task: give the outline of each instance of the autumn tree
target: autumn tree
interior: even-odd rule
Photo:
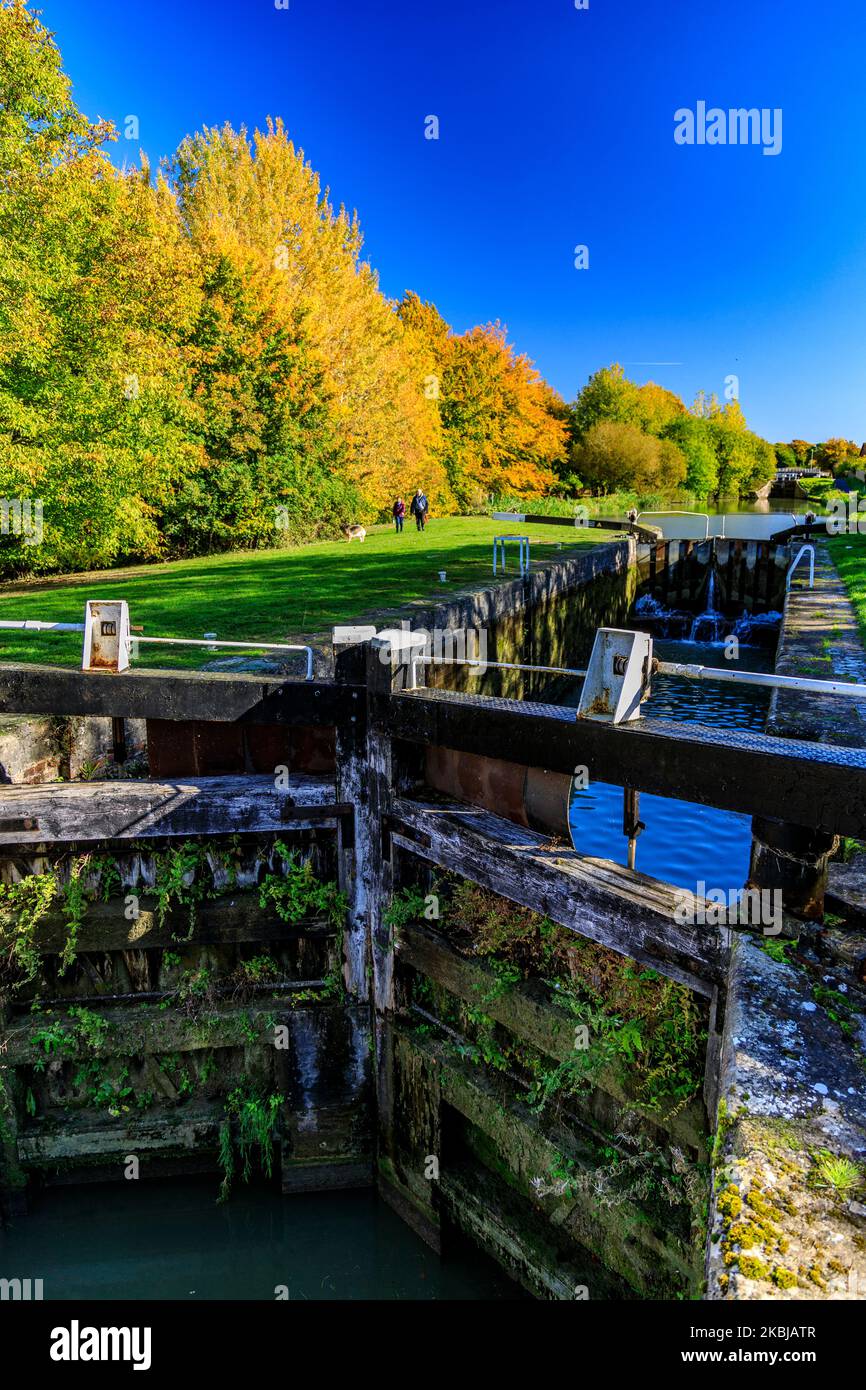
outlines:
[[[362,236],[357,216],[333,208],[315,173],[277,120],[248,138],[246,131],[208,129],[183,141],[171,169],[182,212],[194,245],[206,265],[219,255],[267,285],[273,311],[287,327],[303,318],[310,348],[322,365],[323,383],[341,450],[343,477],[360,499],[365,519],[373,518],[396,492],[421,475],[433,503],[448,494],[444,470],[435,461],[435,416],[404,340],[404,329],[394,306],[381,294],[375,273],[362,256]]]
[[[555,482],[555,465],[565,462],[568,414],[564,403],[540,376],[528,358],[513,348],[500,324],[474,328],[451,339],[443,362],[439,404],[443,430],[444,460],[452,490],[460,505],[467,506],[497,495],[531,495],[545,492]]]
[[[643,432],[635,426],[612,420],[600,420],[589,429],[574,449],[574,465],[580,476],[589,486],[602,491],[633,491],[646,493],[661,490],[674,490],[684,482],[686,474],[686,461],[683,453],[672,440],[660,440]]]
[[[790,442],[790,447],[794,454],[797,466],[805,466],[813,453],[814,445],[802,439],[795,439]]]
[[[846,465],[852,460],[859,457],[859,446],[853,442],[840,437],[833,437],[816,446],[816,461],[821,467],[828,468],[835,472]]]
[[[659,436],[667,436],[670,428],[688,415],[682,400],[675,393],[652,382],[638,388],[637,419],[641,426],[646,432]]]

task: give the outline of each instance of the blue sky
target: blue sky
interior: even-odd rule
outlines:
[[[738,376],[740,399],[750,425],[771,439],[845,437],[866,440],[866,220],[864,216],[866,7],[861,0],[717,0],[589,0],[589,10],[575,10],[574,0],[293,0],[281,11],[272,0],[38,0],[44,21],[57,35],[78,101],[89,116],[140,120],[140,144],[153,159],[172,152],[184,134],[205,124],[258,125],[278,114],[339,202],[358,209],[370,258],[389,296],[411,288],[433,302],[456,329],[499,318],[552,384],[571,400],[594,368],[618,360],[636,380],[657,380],[691,401],[699,388],[724,394],[726,377]],[[782,108],[782,152],[768,157],[758,145],[676,145],[673,114],[702,100],[710,107]],[[574,269],[574,247],[589,246],[589,270]],[[112,156],[137,158],[137,144],[120,140]],[[423,138],[428,115],[439,118],[439,140]]]

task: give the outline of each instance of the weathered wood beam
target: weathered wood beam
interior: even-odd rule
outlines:
[[[0,1065],[11,1067],[30,1065],[49,1056],[68,1058],[134,1056],[238,1047],[274,1046],[274,1024],[307,1011],[335,1010],[341,1016],[356,1005],[335,1002],[323,994],[321,1001],[304,1000],[303,1005],[293,1010],[289,991],[282,991],[269,996],[259,996],[242,1009],[230,1002],[220,1002],[198,1019],[176,1005],[152,1004],[136,1005],[132,994],[127,1004],[100,1007],[100,1017],[109,1024],[95,1054],[89,1038],[78,1028],[76,1020],[65,1008],[53,1007],[48,1015],[29,1014],[9,1021],[0,1040]],[[52,1030],[63,1029],[64,1043],[50,1054],[33,1038],[50,1023]],[[368,1017],[364,1011],[359,1016],[362,1022]]]
[[[0,845],[84,842],[239,833],[268,833],[325,824],[334,825],[338,815],[350,813],[351,807],[337,805],[334,778],[300,773],[292,777],[288,789],[278,789],[272,776],[239,776],[179,779],[173,782],[125,781],[0,786]]]
[[[861,836],[866,828],[866,749],[818,744],[752,732],[647,718],[616,726],[597,720],[578,720],[572,708],[463,694],[439,689],[398,692],[374,703],[374,720],[387,724],[394,738],[470,752],[568,774],[578,765],[586,766],[590,779],[752,815],[777,818],[834,834]]]
[[[676,922],[675,914],[681,895],[671,886],[608,861],[581,856],[561,847],[551,847],[544,837],[488,813],[449,802],[420,802],[402,798],[394,803],[393,843],[534,911],[544,914],[554,922],[623,955],[644,964],[710,998],[714,986],[724,986],[728,955],[723,933],[718,927]]]
[[[356,809],[355,816],[340,819],[337,838],[338,881],[348,901],[344,937],[344,978],[347,990],[356,999],[369,995],[368,966],[370,959],[370,912],[375,890],[376,868],[372,842],[374,827],[369,811],[369,762],[366,693],[365,687],[363,706],[336,726],[336,793],[341,801],[351,803]],[[347,691],[354,685],[366,686],[367,646],[362,641],[343,640],[335,633],[334,643],[335,677],[340,686]],[[350,640],[355,634],[350,630],[345,636]]]
[[[213,902],[197,904],[194,933],[189,940],[189,911],[175,908],[167,914],[164,924],[160,925],[155,898],[142,897],[139,902],[139,915],[134,921],[125,918],[122,899],[92,904],[76,930],[76,954],[118,951],[163,949],[176,950],[180,939],[186,945],[234,945],[252,942],[274,943],[312,936],[318,938],[336,935],[336,928],[319,919],[305,919],[295,923],[284,922],[272,909],[260,907],[257,892],[239,892]],[[40,954],[58,954],[64,950],[70,925],[61,912],[51,912],[41,919],[33,932],[33,945]]]
[[[288,725],[332,725],[364,706],[364,692],[329,682],[292,680],[243,674],[139,670],[120,673],[87,673],[73,668],[23,664],[0,664],[0,714],[86,715],[173,720],[230,721]]]
[[[454,1227],[463,1232],[537,1299],[573,1301],[584,1287],[591,1298],[620,1301],[637,1298],[629,1286],[588,1251],[583,1252],[525,1198],[481,1164],[465,1160],[459,1164],[450,1163],[438,1182],[439,1202]]]
[[[18,1153],[21,1161],[29,1169],[79,1163],[91,1165],[100,1160],[115,1159],[113,1166],[122,1168],[117,1161],[118,1153],[135,1153],[145,1160],[164,1151],[186,1153],[203,1168],[216,1167],[215,1157],[209,1164],[202,1157],[210,1151],[215,1155],[220,1125],[224,1119],[224,1105],[214,1100],[191,1100],[173,1110],[161,1106],[153,1111],[123,1116],[123,1122],[91,1113],[64,1115],[62,1125],[56,1128],[25,1127],[18,1135]]]

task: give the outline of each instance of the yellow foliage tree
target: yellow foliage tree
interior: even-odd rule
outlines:
[[[373,515],[420,473],[432,504],[442,506],[450,500],[447,479],[435,456],[436,412],[424,395],[422,383],[395,306],[380,293],[376,274],[361,257],[362,237],[357,216],[333,209],[317,175],[277,121],[249,139],[245,131],[207,129],[183,141],[172,167],[182,210],[195,245],[205,261],[221,254],[241,266],[256,261],[287,324],[303,314],[313,347],[323,362],[337,428],[345,445],[347,480],[356,485]]]

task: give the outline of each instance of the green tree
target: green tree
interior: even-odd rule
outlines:
[[[269,283],[253,265],[241,269],[224,255],[217,255],[204,272],[204,298],[186,350],[192,368],[191,389],[201,450],[197,464],[180,479],[163,509],[161,526],[174,554],[278,544],[330,533],[353,520],[362,506],[354,488],[345,481],[341,446],[332,418],[324,371],[310,343],[302,312],[297,310],[294,324],[286,326],[276,305],[268,299]]]
[[[600,420],[591,427],[575,447],[573,457],[574,466],[582,479],[592,488],[605,492],[623,490],[646,492],[675,489],[683,483],[686,473],[686,461],[683,453],[672,440],[660,440],[644,433],[635,426],[612,420]]]
[[[723,497],[736,496],[760,486],[772,478],[775,471],[775,455],[772,445],[747,429],[742,410],[737,402],[730,402],[723,409],[715,410],[709,418],[709,426],[718,459],[718,494]]]
[[[708,422],[687,412],[672,420],[665,429],[664,436],[677,445],[684,455],[686,467],[685,482],[686,488],[700,498],[712,496],[717,492],[719,474],[718,459]]]
[[[602,421],[643,426],[646,413],[642,410],[639,388],[625,376],[621,365],[613,364],[596,371],[579,393],[572,407],[572,421],[574,437],[577,441],[585,436],[592,427]]]
[[[37,546],[7,535],[0,544],[0,563],[5,572],[108,564],[119,557],[154,555],[161,549],[154,511],[194,452],[185,415],[186,376],[179,344],[194,315],[197,296],[192,261],[173,199],[163,181],[152,184],[148,167],[119,174],[101,151],[101,143],[114,133],[105,123],[90,124],[74,105],[54,39],[22,2],[0,1],[0,495],[42,501],[44,540]]]

